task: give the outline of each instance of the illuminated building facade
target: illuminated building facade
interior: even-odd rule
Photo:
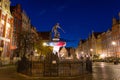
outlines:
[[[79,55],[78,59],[79,58],[84,54],[86,56],[91,56],[91,57],[95,55],[98,55],[98,51],[102,50],[101,49],[100,45],[101,47],[100,43],[101,44],[100,40],[101,41],[99,37],[98,39],[98,35],[102,34],[100,33],[102,32],[92,32],[92,33],[89,37],[88,39],[84,40],[80,40],[78,47],[76,50],[77,53],[75,54]],[[99,48],[98,49],[98,47],[99,47]]]
[[[112,25],[111,29],[109,29],[105,32],[100,35],[101,37],[101,43],[102,51],[101,55],[103,55],[107,57],[115,57],[117,54],[117,57],[120,57],[120,20],[118,20],[115,18],[113,18],[112,21]],[[117,45],[112,45],[113,40],[116,44]]]
[[[13,24],[13,18],[10,12],[10,1],[8,0],[0,0],[0,55],[1,59],[7,60],[10,59],[11,54],[11,50],[12,38]]]
[[[31,23],[30,19],[24,10],[22,12],[22,31],[29,32],[30,32],[31,27]]]
[[[19,57],[23,57],[23,56],[28,54],[32,51],[30,50],[31,48],[30,44],[31,44],[30,40],[31,36],[30,33],[31,35],[31,22],[29,17],[23,9],[22,11],[22,25],[21,32],[20,41],[21,39],[20,45],[23,47],[19,48],[20,52],[19,53]]]
[[[93,36],[89,36],[89,38],[85,40],[84,39],[84,43],[82,40],[80,41],[78,46],[76,50],[76,54],[79,54],[84,53],[85,56],[87,53],[91,53],[93,56],[94,58],[94,55],[98,55],[102,58],[105,57],[103,58],[108,57],[120,57],[120,20],[118,20],[115,18],[113,18],[112,21],[112,26],[110,30],[109,28],[106,32],[98,33],[100,34],[93,32],[91,35]],[[115,45],[112,44],[113,41],[117,44]]]
[[[11,12],[14,19],[13,32],[13,40],[12,44],[14,45],[13,49],[14,47],[13,52],[14,52],[13,54],[13,58],[14,56],[17,57],[22,57],[24,54],[25,52],[25,54],[30,53],[33,49],[33,45],[32,45],[35,40],[32,38],[36,37],[37,31],[36,30],[31,24],[30,19],[27,14],[26,14],[24,10],[21,9],[21,5],[19,4],[15,5],[17,6],[11,6]],[[38,38],[34,38],[36,39]],[[27,44],[26,42],[27,40]],[[15,47],[16,45],[16,49]],[[24,47],[25,46],[27,47]]]
[[[14,19],[13,28],[13,33],[12,46],[13,44],[12,48],[13,56],[17,56],[19,55],[15,53],[18,53],[17,50],[17,48],[21,47],[20,46],[20,37],[19,39],[22,28],[22,14],[21,5],[19,4],[15,5],[17,6],[12,6],[10,7],[11,13]]]

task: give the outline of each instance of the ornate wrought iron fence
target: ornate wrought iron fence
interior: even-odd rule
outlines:
[[[45,62],[47,61],[31,61],[33,62],[27,61],[25,62],[24,60],[23,62],[19,62],[18,65],[19,67],[17,68],[18,72],[29,75],[37,77],[42,77],[47,76],[51,77],[55,76],[53,77],[57,77],[61,76],[59,77],[75,76],[79,76],[85,73],[86,71],[86,67],[84,62],[76,61],[58,61],[60,62],[52,61],[53,62],[49,61]]]

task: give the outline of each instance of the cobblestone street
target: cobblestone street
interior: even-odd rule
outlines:
[[[115,65],[112,63],[96,62],[94,63],[93,64],[93,73],[91,74],[92,73],[87,73],[81,76],[73,77],[66,77],[68,78],[64,77],[49,77],[41,78],[33,77],[35,78],[28,76],[30,77],[20,74],[17,73],[16,70],[15,66],[12,66],[0,67],[0,80],[120,80],[120,74],[119,76],[120,70],[120,64],[116,65]]]
[[[15,66],[7,66],[3,67],[0,67],[0,80],[29,80],[23,76],[22,76],[16,72],[16,70]]]
[[[42,78],[32,77],[20,74],[16,72],[16,67],[14,66],[7,66],[5,67],[0,67],[0,80],[83,80],[83,78],[87,75],[84,75],[80,77],[46,77]],[[91,77],[91,76],[90,75],[90,77]],[[86,78],[85,77],[85,79],[86,79]]]

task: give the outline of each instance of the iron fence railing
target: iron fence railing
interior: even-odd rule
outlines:
[[[17,71],[24,74],[33,76],[37,77],[41,77],[42,75],[42,77],[47,76],[51,77],[55,76],[56,77],[60,76],[60,77],[75,76],[79,76],[85,73],[86,71],[86,64],[85,62],[77,61],[62,61],[56,62],[52,61],[54,62],[46,61],[48,62],[44,61],[31,61],[33,62],[29,61],[19,61],[18,64]]]

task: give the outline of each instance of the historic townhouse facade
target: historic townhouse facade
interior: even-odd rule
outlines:
[[[96,55],[100,55],[102,52],[102,40],[101,35],[98,35],[96,41],[96,45],[97,43],[96,48]]]
[[[18,53],[19,50],[18,49],[20,46],[20,38],[19,38],[21,33],[22,27],[22,11],[21,6],[22,5],[18,4],[14,6],[12,6],[10,7],[11,11],[11,13],[14,19],[13,30],[13,36],[12,43],[14,46],[12,51],[13,53],[13,57],[16,56],[17,56],[19,55],[15,53]]]
[[[105,32],[101,34],[102,46],[101,44],[102,48],[102,53],[101,54],[105,55],[107,57],[117,57],[115,56],[120,57],[120,29],[119,20],[116,20],[116,18],[113,18],[112,22],[112,26],[111,29],[110,29]],[[114,42],[116,44],[111,44]]]
[[[91,55],[93,56],[91,57],[98,56],[102,58],[105,57],[103,58],[108,57],[120,57],[120,21],[115,18],[113,18],[112,21],[112,25],[111,29],[109,29],[105,32],[99,32],[101,33],[95,32],[94,32],[87,38],[89,39],[84,40],[84,43],[83,40],[80,41],[78,46],[76,50],[76,54],[78,54],[78,55],[82,53],[83,54],[85,55],[88,54],[88,56]],[[114,45],[113,43],[114,41]]]
[[[36,41],[38,36],[37,31],[34,26],[31,25],[30,19],[27,15],[24,10],[23,11],[20,4],[18,4],[14,6],[11,6],[11,13],[14,19],[13,32],[13,40],[12,44],[14,45],[12,52],[13,50],[13,57],[23,57],[23,55],[27,55],[34,51],[34,44]]]
[[[117,44],[115,45],[111,45],[112,47],[112,51],[114,55],[115,56],[116,56],[120,57],[120,21],[114,18],[113,19],[112,32],[111,39],[112,37],[112,43],[113,41]]]
[[[99,52],[97,51],[101,51],[101,44],[100,46],[101,42],[100,36],[98,39],[98,35],[102,34],[100,33],[102,32],[97,33],[99,32],[92,32],[92,34],[87,38],[89,39],[84,40],[80,40],[80,42],[77,49],[76,50],[76,54],[80,56],[77,58],[80,58],[81,56],[90,57],[94,57],[95,55],[99,55]]]
[[[30,32],[31,26],[31,22],[29,17],[23,9],[22,14],[22,31],[29,32]]]
[[[22,57],[30,53],[31,53],[31,46],[30,45],[31,41],[30,43],[31,35],[31,23],[30,19],[24,10],[22,10],[22,27],[20,39],[21,39],[20,44],[21,48],[20,46],[20,51],[19,56]]]
[[[14,57],[18,57],[23,58],[21,57],[26,56],[34,52],[35,51],[34,46],[35,42],[36,43],[40,36],[39,37],[37,31],[35,27],[31,25],[31,21],[29,17],[27,15],[24,10],[21,9],[21,5],[19,4],[10,7],[10,0],[0,0],[0,59],[4,64],[8,64],[10,61],[14,59]],[[49,39],[51,39],[50,36]]]
[[[35,27],[31,25],[31,31],[29,37],[30,35],[30,42],[31,50],[30,48],[31,52],[29,53],[34,52],[36,51],[34,47],[36,42],[40,39],[39,38],[37,31]]]
[[[107,56],[109,56],[110,53],[112,56],[111,51],[112,53],[111,48],[111,30],[106,31],[108,32],[103,32],[101,35],[101,45],[102,49],[101,47],[102,51],[101,54]]]
[[[1,60],[7,61],[6,62],[6,64],[9,59],[10,59],[11,55],[12,40],[12,36],[13,32],[12,33],[13,29],[13,18],[10,12],[10,1],[8,0],[0,0],[0,54]]]

